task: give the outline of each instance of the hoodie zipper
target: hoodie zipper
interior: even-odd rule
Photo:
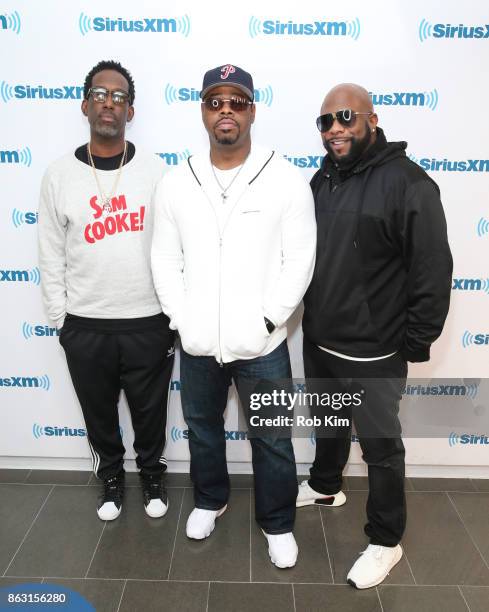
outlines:
[[[219,235],[219,270],[218,293],[219,297],[218,306],[218,339],[219,359],[220,357],[219,365],[222,369],[223,365],[222,353],[221,340],[221,291],[222,269],[222,236],[220,233],[219,224],[218,224],[217,215],[216,216],[216,221],[218,225],[218,229]]]

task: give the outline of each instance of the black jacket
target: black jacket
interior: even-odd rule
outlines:
[[[437,185],[419,166],[407,158],[405,152],[406,142],[387,143],[381,129],[377,128],[377,140],[353,169],[340,171],[327,155],[311,182],[315,200],[317,227],[317,258],[313,278],[304,299],[305,308],[303,326],[305,336],[317,345],[355,357],[377,357],[399,350],[408,361],[425,361],[429,359],[430,345],[441,333],[448,310],[451,290],[452,259],[447,239],[446,223]]]

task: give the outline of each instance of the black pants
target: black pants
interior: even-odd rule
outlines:
[[[119,425],[118,402],[121,389],[124,390],[129,407],[134,431],[134,445],[137,466],[143,473],[158,474],[166,470],[166,462],[163,457],[166,435],[167,403],[174,358],[174,332],[168,329],[168,318],[162,315],[129,320],[112,320],[90,319],[68,315],[61,331],[60,341],[65,351],[71,378],[83,412],[96,475],[103,479],[113,477],[123,469],[123,459],[125,451]]]
[[[367,522],[365,532],[371,543],[386,546],[396,546],[401,539],[406,525],[406,505],[404,488],[405,466],[404,460],[405,452],[401,436],[401,428],[398,416],[400,399],[407,375],[407,363],[398,353],[387,359],[363,362],[342,359],[322,350],[304,338],[304,363],[306,380],[308,391],[339,392],[361,392],[362,402],[360,406],[351,408],[342,408],[336,416],[348,418],[351,425],[316,432],[316,458],[310,470],[309,486],[322,494],[336,494],[342,488],[342,474],[350,453],[352,419],[356,429],[364,459],[368,466],[369,492],[367,504]]]

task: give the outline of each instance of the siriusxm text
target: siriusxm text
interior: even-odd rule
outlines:
[[[348,30],[347,23],[343,21],[340,22],[316,21],[308,23],[296,23],[292,21],[283,22],[279,20],[267,20],[263,22],[263,34],[268,35],[294,35],[317,36],[346,36]]]

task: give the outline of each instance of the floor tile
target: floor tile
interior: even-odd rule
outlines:
[[[208,612],[255,612],[265,610],[268,612],[294,612],[294,606],[292,585],[268,584],[253,584],[211,583],[210,590]]]
[[[230,474],[230,480],[232,488],[249,488],[254,489],[254,478],[253,474]]]
[[[294,532],[299,550],[299,554],[296,566],[292,568],[280,569],[273,565],[268,554],[268,544],[261,530],[253,519],[252,522],[252,581],[281,582],[311,582],[332,583],[332,575],[326,545],[319,506],[298,508]]]
[[[0,491],[0,566],[0,575],[3,575],[29,528],[50,491],[52,487],[39,485],[30,486],[19,484],[0,484]],[[37,575],[35,573],[26,575]]]
[[[227,510],[216,522],[216,527],[211,536],[201,541],[191,540],[186,536],[185,529],[187,519],[194,506],[192,491],[184,489],[184,500],[170,576],[170,580],[203,580],[250,581],[250,491],[242,490],[232,490]]]
[[[176,528],[184,489],[169,489],[169,509],[164,517],[157,519],[150,518],[145,514],[141,492],[138,488],[126,488],[122,514],[118,519],[107,523],[87,576],[95,578],[167,579],[174,542]]]
[[[92,472],[84,471],[54,470],[33,470],[26,480],[26,483],[31,484],[48,484],[55,485],[59,484],[64,485],[86,485]]]
[[[209,586],[207,582],[150,582],[128,581],[121,604],[120,612],[133,612],[137,611],[152,612],[172,611],[185,612],[206,612],[208,590]]]
[[[0,469],[0,483],[23,483],[31,470],[29,469]]]
[[[487,612],[489,609],[489,587],[475,587],[465,586],[461,588],[462,592],[470,608],[470,612]]]
[[[0,589],[11,585],[15,585],[29,583],[42,583],[42,578],[38,577],[34,578],[25,577],[21,578],[17,578],[9,577],[11,578],[4,577],[0,577]]]
[[[457,587],[453,586],[385,586],[381,585],[378,588],[383,608],[385,612],[432,612],[442,610],[445,612],[468,612],[467,607]]]
[[[446,493],[419,493],[413,492],[407,494],[408,504],[408,518],[406,534],[403,540],[403,545],[409,559],[417,584],[436,585],[489,585],[489,571],[470,539],[449,498]]]
[[[296,612],[382,612],[376,590],[372,589],[361,591],[355,589],[350,586],[336,585],[313,585],[295,584],[294,589]]]
[[[456,478],[410,478],[414,491],[434,492],[432,491],[453,491],[472,492],[476,489],[470,479]]]
[[[345,505],[340,507],[320,507],[324,523],[335,583],[345,584],[347,575],[351,567],[358,557],[360,552],[366,549],[369,542],[364,532],[364,525],[366,521],[366,513],[365,508],[367,493],[359,491],[349,491]],[[406,558],[403,557],[386,580],[396,584],[410,584],[414,583]]]
[[[489,479],[471,479],[471,482],[475,489],[475,490],[483,492],[489,492]]]
[[[78,593],[95,608],[96,611],[111,612],[117,612],[124,585],[124,581],[110,580],[101,580],[81,579],[77,580],[65,579],[51,579],[44,582],[66,587]]]
[[[368,491],[369,487],[368,482],[368,477],[364,476],[347,476],[343,478],[344,488],[344,490],[353,490]]]
[[[92,487],[61,486],[55,487],[9,569],[7,575],[24,576],[84,577],[104,525],[96,515],[97,493]],[[35,485],[23,485],[30,492]]]
[[[465,493],[450,493],[449,497],[453,502],[461,517],[463,523],[485,560],[489,565],[489,531],[488,527],[489,519],[489,493]]]
[[[164,480],[166,487],[185,487],[192,488],[193,484],[190,478],[190,475],[185,473],[172,473],[166,472],[164,475]]]

